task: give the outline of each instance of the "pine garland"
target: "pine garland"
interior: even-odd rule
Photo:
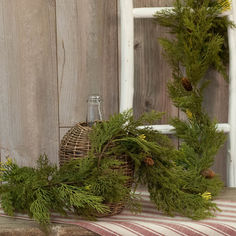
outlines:
[[[64,165],[59,169],[49,163],[45,155],[41,156],[36,168],[20,167],[9,159],[6,163],[1,163],[0,177],[3,182],[0,188],[1,205],[7,214],[12,215],[16,212],[24,212],[43,225],[48,225],[50,221],[50,216],[53,211],[65,215],[69,212],[92,219],[99,213],[104,213],[109,211],[105,203],[116,203],[126,199],[132,209],[137,211],[140,207],[133,192],[123,184],[129,179],[118,167],[124,163],[115,158],[125,154],[132,158],[135,166],[134,182],[136,186],[141,183],[147,185],[152,200],[160,210],[171,216],[177,213],[196,219],[200,219],[211,216],[217,208],[215,204],[210,201],[211,195],[218,186],[209,185],[213,188],[206,188],[208,179],[200,175],[196,180],[196,169],[183,168],[179,163],[183,156],[182,151],[176,150],[168,137],[149,128],[139,129],[138,127],[145,124],[153,124],[156,120],[160,119],[163,114],[155,112],[145,113],[136,121],[133,116],[131,110],[126,112],[112,116],[108,121],[104,121],[93,126],[90,135],[92,148],[87,157],[80,159],[72,160]],[[207,194],[206,189],[212,192]]]
[[[93,216],[96,212],[101,213],[108,212],[109,209],[103,204],[103,197],[95,194],[90,190],[90,182],[88,178],[91,172],[95,168],[95,160],[88,158],[78,160],[74,160],[64,166],[60,169],[50,164],[46,155],[42,155],[38,160],[38,164],[36,168],[24,167],[20,167],[10,159],[5,163],[1,164],[0,178],[3,183],[0,187],[1,206],[8,215],[13,215],[15,211],[26,213],[40,223],[40,224],[45,225],[49,224],[50,216],[51,212],[58,212],[63,215],[67,215],[67,211],[74,213],[80,212],[83,216]],[[123,185],[123,180],[116,180],[117,184]],[[99,176],[100,173],[96,172],[94,175]],[[108,173],[107,178],[111,177]],[[83,181],[86,177],[87,182]]]
[[[181,142],[177,164],[190,173],[188,186],[191,191],[198,191],[202,192],[207,191],[211,192],[213,196],[217,195],[222,186],[221,180],[210,168],[219,149],[225,143],[226,135],[222,132],[217,131],[216,126],[216,122],[211,120],[207,113],[203,108],[202,104],[204,99],[203,95],[205,90],[213,78],[205,77],[209,69],[214,69],[223,75],[226,80],[228,80],[226,69],[228,62],[229,55],[227,33],[227,27],[234,27],[233,23],[225,17],[218,17],[222,12],[230,9],[230,2],[226,0],[176,0],[173,11],[163,11],[155,15],[157,23],[168,28],[175,37],[171,40],[164,38],[159,40],[165,52],[165,56],[172,68],[172,74],[173,80],[168,83],[168,88],[169,94],[175,106],[186,114],[187,120],[182,120],[178,118],[173,118],[171,124],[175,127],[177,137],[180,138]]]
[[[182,141],[179,151],[175,148],[168,137],[149,128],[139,129],[142,125],[155,123],[163,114],[153,111],[142,115],[136,120],[130,111],[112,116],[108,121],[104,121],[93,126],[90,134],[91,150],[86,157],[68,162],[60,169],[49,163],[46,155],[41,156],[36,167],[20,167],[10,159],[6,162],[0,164],[0,199],[1,205],[7,214],[12,215],[16,212],[26,213],[41,224],[47,226],[50,222],[50,216],[53,211],[66,216],[69,212],[92,219],[99,213],[105,213],[109,211],[105,203],[117,203],[126,198],[131,208],[138,209],[139,205],[135,202],[136,198],[133,192],[124,185],[128,178],[119,168],[123,163],[115,158],[126,154],[133,160],[135,168],[134,182],[136,186],[140,184],[145,184],[149,191],[151,199],[158,209],[171,216],[177,213],[195,219],[201,219],[212,216],[218,208],[211,200],[220,190],[222,186],[221,180],[211,169],[216,153],[225,141],[225,135],[217,130],[215,121],[212,121],[202,107],[203,97],[203,92],[212,78],[204,78],[209,68],[214,68],[227,78],[226,67],[228,56],[228,47],[226,35],[227,26],[234,26],[226,17],[219,18],[218,15],[228,6],[226,1],[200,0],[176,0],[174,11],[166,11],[156,14],[156,21],[167,28],[176,36],[174,40],[162,39],[160,41],[165,50],[165,55],[173,70],[173,80],[168,84],[169,94],[174,104],[186,114],[188,120],[173,119],[172,123],[176,129],[177,135]]]

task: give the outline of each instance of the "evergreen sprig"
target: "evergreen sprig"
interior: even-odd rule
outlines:
[[[95,160],[89,159],[91,158],[73,161],[70,163],[64,165],[62,169],[58,170],[58,168],[49,163],[46,155],[42,155],[38,161],[38,165],[36,168],[24,167],[20,167],[9,159],[6,163],[2,163],[1,166],[0,177],[3,183],[0,187],[0,191],[1,205],[5,212],[12,216],[15,211],[27,213],[37,221],[43,225],[49,224],[50,216],[52,212],[58,212],[64,215],[66,215],[68,211],[73,213],[80,212],[82,216],[92,216],[98,213],[104,213],[110,211],[103,203],[104,198],[100,195],[95,195],[86,184],[83,179],[87,177],[84,171],[87,167],[91,171],[91,166],[95,167]]]

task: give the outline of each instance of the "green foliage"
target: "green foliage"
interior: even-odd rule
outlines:
[[[153,123],[163,115],[154,111],[141,115],[139,119],[134,119],[131,110],[113,116],[107,121],[100,122],[93,126],[90,134],[91,150],[86,157],[70,161],[59,169],[49,163],[45,155],[40,157],[36,168],[20,167],[9,159],[6,163],[0,164],[0,180],[4,182],[0,187],[0,193],[1,205],[7,214],[12,215],[16,212],[24,212],[43,225],[49,225],[51,212],[56,212],[65,215],[69,212],[93,219],[98,213],[105,213],[109,211],[105,203],[116,203],[126,200],[132,210],[140,210],[140,206],[137,202],[138,198],[125,184],[129,179],[121,168],[125,163],[118,157],[126,155],[134,164],[135,168],[134,181],[135,185],[144,184],[148,187],[152,201],[156,204],[158,209],[172,216],[177,213],[195,219],[201,219],[212,216],[218,208],[210,200],[211,196],[216,196],[222,187],[222,183],[218,175],[207,178],[203,175],[203,171],[211,167],[214,161],[214,157],[225,140],[225,135],[217,130],[215,121],[212,121],[202,107],[204,90],[213,78],[205,78],[207,71],[212,68],[218,71],[227,79],[226,67],[228,60],[227,27],[234,26],[226,17],[217,17],[228,6],[226,0],[176,0],[174,11],[166,11],[156,14],[156,21],[169,29],[176,37],[171,40],[164,38],[159,40],[165,50],[165,55],[173,70],[173,80],[168,83],[169,93],[174,105],[187,114],[187,120],[173,119],[171,124],[176,128],[177,137],[181,139],[180,149],[176,151],[169,138],[149,128],[140,129],[139,126]]]
[[[173,40],[169,40],[165,38],[160,39],[160,42],[165,50],[165,54],[173,69],[173,74],[178,78],[183,78],[185,72],[181,70],[181,66],[185,68],[186,76],[190,79],[194,86],[197,86],[198,82],[202,79],[209,67],[213,67],[221,73],[227,78],[225,67],[228,61],[228,53],[227,26],[232,27],[233,26],[232,22],[227,19],[227,17],[217,17],[224,9],[222,1],[210,0],[205,1],[189,0],[179,1],[181,0],[176,0],[174,10],[172,11],[165,11],[156,14],[156,19],[159,24],[169,28],[171,33],[172,33],[177,37]]]
[[[70,161],[64,165],[59,169],[55,166],[49,163],[46,155],[41,156],[38,161],[36,168],[26,167],[20,167],[10,159],[5,163],[1,163],[0,174],[0,180],[4,182],[0,187],[0,192],[1,204],[5,212],[12,216],[16,212],[24,212],[43,225],[49,224],[51,212],[56,212],[65,215],[70,212],[89,218],[93,218],[100,213],[104,213],[110,211],[105,203],[116,203],[126,200],[134,210],[138,206],[133,194],[129,194],[130,189],[124,185],[129,179],[120,167],[125,164],[122,160],[116,159],[121,155],[126,154],[132,158],[132,156],[139,167],[149,150],[155,150],[161,152],[160,148],[153,141],[148,142],[140,135],[144,132],[136,128],[146,122],[153,122],[161,117],[161,114],[154,112],[147,114],[143,114],[137,121],[133,118],[131,110],[124,113],[112,116],[109,121],[102,122],[93,127],[90,137],[92,144],[92,148],[87,157]],[[164,143],[169,141],[163,135],[163,141],[161,141],[162,136],[158,133],[156,133],[158,141]],[[146,134],[150,133],[150,139],[155,136],[155,132],[152,132],[147,129]],[[138,154],[141,150],[142,154]]]
[[[185,163],[185,168],[193,168],[199,171],[199,175],[202,170],[210,168],[214,162],[214,157],[225,140],[225,136],[223,132],[216,131],[216,124],[210,121],[208,117],[205,116],[202,120],[206,122],[202,122],[200,123],[194,120],[194,118],[188,121],[182,121],[180,122],[177,118],[172,120],[172,123],[176,128],[177,133],[179,138],[183,141],[181,145],[180,152],[183,154],[181,158],[182,163]]]
[[[172,147],[169,139],[158,132],[152,130],[148,128],[142,129],[137,128],[147,123],[150,124],[160,119],[163,114],[153,111],[149,113],[145,113],[141,115],[139,119],[135,120],[132,114],[132,110],[128,110],[122,114],[117,114],[113,116],[106,123],[106,121],[96,124],[90,134],[90,138],[92,146],[92,151],[95,156],[99,156],[102,154],[103,159],[104,157],[119,156],[125,154],[129,156],[135,161],[136,167],[140,166],[145,157],[154,150],[160,154],[164,148],[165,149],[164,145]]]
[[[213,196],[217,195],[222,187],[222,183],[218,175],[208,178],[202,176],[203,171],[209,169],[213,164],[215,155],[223,144],[226,138],[225,133],[217,131],[216,126],[216,122],[211,120],[203,108],[204,92],[207,87],[213,78],[205,78],[209,69],[214,69],[223,75],[226,80],[228,80],[228,76],[226,72],[226,67],[228,63],[229,54],[228,50],[227,27],[235,27],[231,21],[226,17],[218,17],[221,13],[229,8],[230,4],[228,0],[175,0],[174,11],[165,11],[156,14],[156,21],[163,26],[169,28],[170,32],[175,36],[172,40],[164,38],[160,38],[160,42],[163,47],[165,52],[165,56],[172,68],[173,79],[168,84],[168,88],[169,94],[175,106],[186,113],[187,119],[183,120],[176,118],[172,119],[172,125],[176,128],[177,137],[181,139],[180,149],[177,156],[176,165],[184,169],[182,178],[185,179],[184,190],[192,193],[203,192],[210,192]],[[196,202],[197,196],[193,198],[194,205]],[[191,207],[192,211],[195,208]],[[188,84],[186,85],[186,79]]]
[[[5,163],[1,163],[1,169],[0,176],[3,183],[0,187],[1,204],[5,212],[12,216],[14,211],[27,213],[37,221],[43,225],[49,224],[50,216],[51,212],[58,212],[65,215],[67,214],[66,210],[67,210],[73,213],[80,212],[82,216],[92,216],[96,213],[104,213],[108,211],[107,207],[103,203],[103,197],[96,195],[85,185],[84,178],[84,171],[89,168],[91,172],[90,166],[95,166],[95,159],[85,159],[73,161],[63,166],[63,168],[59,170],[54,166],[49,163],[47,157],[44,155],[39,158],[38,165],[36,168],[24,167],[20,167],[14,163],[10,159]]]
[[[45,155],[41,156],[36,168],[20,167],[10,160],[1,164],[0,177],[3,183],[0,187],[1,204],[5,212],[12,216],[16,212],[24,212],[40,223],[45,226],[49,224],[51,212],[57,212],[65,216],[69,212],[92,219],[100,213],[104,213],[110,211],[105,203],[116,203],[126,201],[132,211],[140,211],[141,207],[138,201],[139,197],[125,185],[130,177],[126,176],[121,167],[126,163],[118,157],[125,155],[135,166],[134,182],[136,186],[141,183],[147,185],[152,200],[156,205],[158,209],[170,215],[178,213],[196,219],[204,218],[210,216],[217,208],[210,200],[203,197],[205,192],[209,191],[214,194],[219,182],[215,181],[215,185],[210,185],[204,177],[196,174],[197,170],[190,164],[183,147],[179,152],[170,142],[169,138],[149,128],[140,129],[139,126],[146,123],[150,124],[163,115],[153,111],[142,115],[139,119],[135,120],[131,110],[113,116],[107,121],[100,122],[93,126],[90,137],[92,147],[87,157],[73,160],[63,165],[60,169],[49,163]],[[192,167],[187,169],[187,164]]]
[[[130,110],[122,114],[118,114],[112,117],[109,121],[100,123],[93,127],[90,137],[92,143],[93,153],[98,157],[102,152],[102,158],[122,155],[125,154],[132,158],[135,164],[135,184],[143,184],[147,186],[151,196],[151,200],[155,203],[158,209],[169,215],[173,215],[177,213],[196,219],[200,219],[212,216],[214,211],[218,209],[215,204],[202,196],[205,192],[209,192],[214,196],[222,184],[216,176],[210,185],[208,180],[195,171],[194,166],[188,169],[184,163],[188,159],[182,149],[177,151],[170,141],[168,137],[163,135],[158,132],[148,128],[139,129],[138,126],[142,125],[147,122],[151,123],[160,118],[162,114],[154,112],[143,114],[138,120],[134,120]],[[214,155],[213,150],[208,150],[206,146],[207,154]],[[202,157],[207,162],[212,163],[210,158]],[[216,126],[208,127],[214,133]]]
[[[122,162],[114,159],[113,157],[104,157],[100,163],[99,169],[95,167],[91,173],[90,177],[86,180],[87,185],[90,189],[93,194],[100,196],[102,196],[106,204],[107,203],[116,203],[121,201],[126,197],[129,192],[128,188],[124,187],[125,182],[130,178],[126,176],[125,177],[123,172],[118,170],[114,172],[114,169],[119,169],[119,166],[122,165]]]

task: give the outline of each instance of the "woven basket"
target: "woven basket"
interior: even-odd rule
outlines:
[[[86,123],[78,123],[67,132],[64,136],[62,140],[60,145],[59,158],[59,162],[60,166],[72,159],[83,158],[86,156],[91,147],[88,135],[91,129]],[[131,188],[133,181],[134,169],[134,165],[130,158],[126,155],[123,155],[116,158],[124,163],[118,168],[123,171],[124,175],[131,177],[124,185],[124,186]],[[117,203],[111,203],[105,204],[110,208],[110,212],[106,214],[100,214],[96,216],[100,217],[110,216],[118,214],[124,209],[125,198],[124,201]]]

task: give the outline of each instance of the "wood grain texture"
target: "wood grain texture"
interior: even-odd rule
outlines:
[[[57,86],[56,47],[55,20],[55,0],[0,0],[0,7],[0,85],[0,142],[2,158],[3,160],[7,154],[13,158],[21,165],[33,165],[41,153],[47,153],[50,160],[57,163],[57,153],[59,140],[58,119]]]
[[[134,109],[134,114],[137,116],[142,113],[153,109],[166,113],[160,123],[167,124],[170,116],[178,116],[178,111],[172,104],[168,96],[167,89],[167,81],[171,79],[171,69],[168,65],[163,55],[163,51],[158,41],[158,37],[170,37],[166,29],[158,25],[151,19],[136,19],[134,26],[135,37],[134,41],[135,55],[135,68],[134,72],[135,82]],[[148,7],[171,6],[173,1],[169,0],[168,1],[152,0],[134,0],[134,7]]]
[[[70,128],[60,128],[60,140],[62,140],[62,139],[67,132],[68,132]]]
[[[86,101],[89,94],[100,94],[104,101],[103,106],[105,120],[111,114],[118,111],[118,98],[119,94],[118,75],[118,40],[117,36],[118,32],[117,19],[117,4],[116,0],[69,0],[57,0],[57,34],[58,56],[59,88],[60,112],[60,127],[71,126],[80,121],[85,121],[87,106]]]
[[[204,101],[204,107],[208,113],[211,117],[212,118],[217,120],[217,122],[222,123],[227,123],[228,121],[228,112],[229,98],[228,87],[229,89],[228,83],[224,80],[222,76],[216,72],[212,71],[208,71],[210,72],[205,76],[208,78],[212,81],[210,85],[205,92]],[[218,154],[215,158],[215,163],[213,167],[216,172],[220,174],[225,184],[226,184],[227,176],[227,142],[221,149]]]

